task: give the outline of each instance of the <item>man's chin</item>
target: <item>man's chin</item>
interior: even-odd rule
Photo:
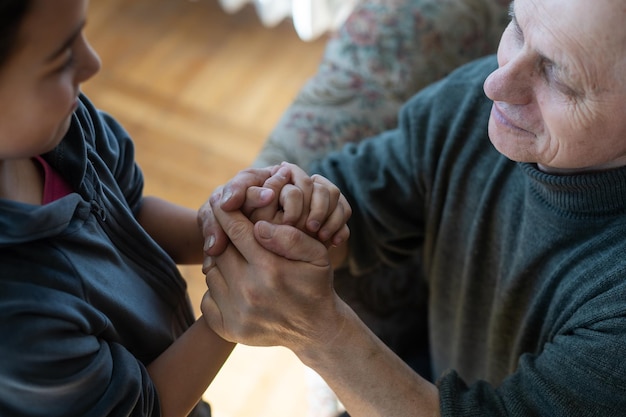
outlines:
[[[504,131],[498,128],[497,125],[490,120],[488,134],[490,140],[492,144],[499,153],[513,161],[517,162],[534,163],[538,161],[535,154],[531,151],[534,146],[533,139],[537,139],[533,136],[515,134],[506,130]]]

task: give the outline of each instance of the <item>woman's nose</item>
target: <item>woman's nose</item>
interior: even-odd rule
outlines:
[[[77,82],[81,83],[89,79],[99,71],[101,67],[101,61],[97,53],[91,46],[86,39],[83,39],[82,52],[82,58],[80,62],[80,66],[76,74]]]

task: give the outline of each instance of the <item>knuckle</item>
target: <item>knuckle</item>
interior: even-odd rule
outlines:
[[[350,205],[346,202],[343,203],[345,204],[342,204],[344,212],[344,217],[346,221],[351,217],[352,213],[352,209]]]
[[[314,174],[310,177],[313,182],[326,186],[333,185],[335,185],[334,184],[330,182],[327,178],[319,174]]]
[[[292,185],[288,185],[283,188],[284,197],[289,198],[297,198],[302,197],[303,193],[301,189]]]
[[[273,188],[279,187],[283,185],[285,183],[286,179],[285,177],[277,173],[277,174],[273,175],[266,180],[263,185],[266,187]]]
[[[256,168],[249,167],[244,169],[239,171],[239,172],[235,177],[235,179],[239,179],[241,177],[257,177],[260,173],[260,169]]]
[[[314,186],[314,182],[312,178],[307,176],[302,179],[301,183],[303,187],[310,188]]]
[[[239,240],[247,237],[251,233],[248,226],[244,221],[238,220],[239,221],[234,221],[229,225],[228,234],[231,240]]]

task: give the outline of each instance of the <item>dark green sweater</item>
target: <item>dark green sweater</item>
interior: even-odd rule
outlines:
[[[487,126],[491,105],[481,88],[487,75],[497,67],[492,56],[465,66],[413,98],[400,113],[399,128],[333,154],[311,168],[337,184],[353,206],[350,266],[355,273],[364,271],[379,263],[396,264],[419,253],[423,257],[424,275],[429,289],[429,336],[434,376],[438,376],[443,416],[626,416],[626,169],[569,176],[547,175],[533,165],[513,162],[495,151],[488,138]]]

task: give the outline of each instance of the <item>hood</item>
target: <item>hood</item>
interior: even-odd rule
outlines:
[[[0,199],[0,247],[10,246],[61,234],[69,228],[73,221],[84,219],[89,215],[90,207],[78,194],[74,193],[49,204],[38,206]]]

